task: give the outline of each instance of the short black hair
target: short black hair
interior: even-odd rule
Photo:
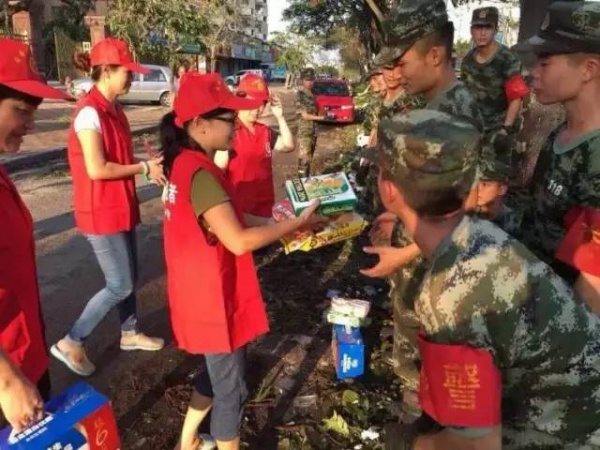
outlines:
[[[33,96],[17,90],[11,88],[3,84],[0,84],[0,101],[7,99],[13,99],[22,101],[32,106],[38,107],[43,101],[43,98]]]
[[[431,48],[439,46],[444,48],[446,52],[446,57],[449,62],[452,60],[454,41],[454,23],[450,21],[437,30],[421,39],[415,43],[415,47],[421,56],[425,56],[431,49]]]
[[[216,109],[208,112],[202,115],[201,117],[208,120],[222,115],[223,114],[231,112],[237,112],[232,110],[224,108],[218,108]]]
[[[392,182],[398,186],[402,192],[406,202],[416,213],[419,217],[438,218],[457,211],[461,209],[470,192],[461,187],[425,190],[414,187],[411,183],[405,183],[399,187],[394,177],[387,171],[383,171],[382,175],[387,180]]]

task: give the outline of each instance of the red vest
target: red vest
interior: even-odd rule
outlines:
[[[243,224],[241,211],[236,205],[233,189],[222,173],[203,152],[184,150],[175,160],[171,173],[165,204],[164,236],[165,252],[168,280],[168,292],[171,321],[176,344],[180,348],[195,354],[230,353],[270,330],[255,269],[252,254],[237,256],[227,250],[224,245],[211,239],[199,224],[190,199],[192,177],[198,170],[207,170],[219,181],[230,197],[239,219]]]
[[[35,260],[35,243],[33,237],[33,225],[32,218],[5,170],[0,165],[0,347],[21,370],[30,381],[36,384],[49,367],[49,361],[45,339],[40,303]]]
[[[254,123],[254,134],[242,123],[238,121],[233,141],[233,148],[236,155],[230,162],[228,169],[228,178],[235,188],[237,198],[242,201],[242,210],[246,213],[262,217],[271,217],[275,199],[273,182],[271,138],[271,130],[268,126],[258,123]]]
[[[74,203],[74,212],[76,224],[80,231],[87,234],[109,234],[132,230],[141,221],[134,177],[118,180],[93,180],[88,176],[81,146],[72,123],[68,139],[68,157],[73,181]],[[117,104],[111,104],[95,87],[79,101],[73,117],[84,107],[91,106],[97,111],[100,118],[104,151],[106,161],[124,165],[135,164],[129,124],[121,106]]]

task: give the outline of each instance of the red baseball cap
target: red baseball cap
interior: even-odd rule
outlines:
[[[196,117],[221,108],[231,110],[247,110],[256,109],[261,106],[262,101],[253,99],[247,99],[236,96],[228,89],[220,75],[215,73],[205,74],[201,74],[197,72],[189,72],[182,77],[177,95],[174,101],[173,108],[176,115],[176,123],[180,128],[188,121]]]
[[[270,94],[267,84],[263,77],[252,73],[248,73],[241,78],[237,91],[238,95],[244,96],[248,98],[259,100],[265,102],[269,100]]]
[[[112,65],[123,66],[129,71],[146,74],[150,73],[150,71],[142,66],[134,62],[130,51],[127,44],[123,41],[111,38],[107,38],[97,43],[91,50],[90,59],[92,67],[104,65]]]
[[[0,83],[10,88],[37,98],[60,99],[71,99],[71,97],[65,93],[51,87],[44,83],[37,69],[33,55],[29,46],[20,41],[4,38],[0,38],[0,45],[1,50],[0,55]]]

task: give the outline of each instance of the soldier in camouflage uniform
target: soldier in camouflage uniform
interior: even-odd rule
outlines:
[[[485,129],[489,133],[493,133],[494,147],[483,148],[484,154],[488,149],[496,154],[484,155],[484,159],[499,161],[504,160],[507,165],[512,166],[513,151],[516,132],[521,120],[521,111],[523,100],[528,95],[528,89],[521,74],[522,66],[518,58],[506,47],[495,40],[495,36],[498,30],[499,13],[496,7],[485,7],[474,10],[472,18],[471,29],[473,39],[475,46],[463,59],[461,67],[461,78],[476,98],[483,116]]]
[[[377,123],[378,123],[384,101],[387,96],[387,86],[381,68],[374,65],[367,74],[366,79],[369,84],[370,90],[369,104],[367,109],[369,114],[368,122],[370,126],[371,132],[368,146],[371,147],[375,145]],[[366,212],[367,219],[370,220],[380,213],[381,205],[379,199],[377,187],[377,176],[375,171],[365,167],[367,171],[365,182],[365,200],[370,206],[370,210]]]
[[[452,66],[453,24],[449,21],[444,0],[411,0],[395,8],[383,24],[387,34],[387,43],[376,59],[383,64],[394,64],[408,95],[421,96],[427,101],[427,108],[439,110],[470,121],[479,129],[483,129],[483,121],[476,102],[464,84],[458,81]],[[400,221],[396,220],[390,241],[396,250],[384,247],[366,250],[380,255],[380,263],[372,269],[362,272],[368,276],[378,276],[391,275],[392,287],[390,294],[393,307],[394,324],[393,364],[396,373],[402,381],[404,409],[408,416],[419,415],[417,396],[419,380],[419,354],[416,341],[419,325],[414,312],[414,300],[418,294],[423,277],[427,270],[427,265],[418,248],[404,230]],[[437,66],[429,66],[424,57],[433,53],[442,61]],[[373,226],[377,227],[382,222],[390,219],[384,214]],[[381,268],[385,268],[385,272],[377,272]],[[412,68],[405,71],[404,67]]]
[[[387,449],[430,449],[583,450],[600,449],[600,318],[591,313],[566,283],[515,239],[489,221],[467,215],[464,206],[475,177],[481,135],[473,125],[444,113],[430,110],[418,110],[380,122],[377,150],[369,155],[381,168],[379,187],[386,208],[399,215],[430,263],[414,308],[422,328],[419,341],[422,358],[420,400],[427,418],[438,424],[430,434],[399,433],[419,427],[398,426],[386,436]]]
[[[480,161],[479,170],[477,212],[480,217],[490,220],[506,232],[512,236],[519,236],[521,225],[522,214],[506,205],[505,201],[505,197],[508,191],[508,185],[511,173],[511,167],[502,160],[498,161]]]
[[[318,109],[315,98],[312,92],[315,76],[314,68],[307,68],[301,71],[301,77],[303,85],[302,89],[298,91],[296,101],[296,106],[298,117],[298,127],[296,140],[299,151],[299,161],[298,174],[300,178],[310,176],[311,164],[316,146],[317,138],[316,121],[324,120],[326,118],[318,115]]]
[[[549,8],[549,13],[537,35],[523,46],[538,55],[539,61],[533,72],[533,85],[537,100],[543,104],[563,103],[565,108],[567,120],[551,133],[539,156],[532,183],[531,194],[533,205],[526,210],[522,240],[537,255],[552,265],[555,270],[569,282],[575,284],[575,288],[596,313],[600,313],[600,3],[576,1],[572,2],[555,2]]]

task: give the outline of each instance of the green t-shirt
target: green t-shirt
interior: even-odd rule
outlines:
[[[573,282],[579,272],[554,260],[554,254],[564,238],[566,233],[564,222],[566,214],[574,208],[582,207],[600,210],[600,129],[583,136],[566,146],[558,143],[557,139],[564,128],[564,123],[551,133],[540,153],[533,177],[530,198],[533,205],[529,205],[525,211],[522,230],[522,240],[536,255],[552,265],[560,275]]]
[[[494,56],[488,61],[480,64],[476,59],[476,49],[471,50],[465,57],[461,65],[461,79],[473,94],[477,101],[487,130],[495,130],[502,126],[508,107],[508,102],[505,91],[505,83],[514,76],[521,74],[522,66],[518,58],[505,45],[500,45]]]
[[[207,211],[215,206],[230,200],[229,197],[219,182],[210,172],[201,169],[194,174],[191,186],[191,200],[195,214],[198,218]]]

